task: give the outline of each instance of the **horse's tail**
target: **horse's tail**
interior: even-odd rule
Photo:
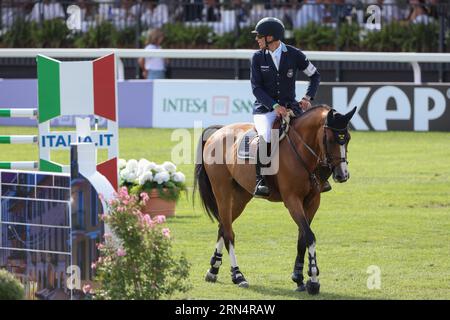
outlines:
[[[203,151],[204,146],[208,138],[216,131],[223,126],[215,125],[204,129],[200,138],[197,148],[197,158],[196,162],[194,175],[193,200],[194,205],[195,193],[198,187],[202,204],[209,217],[213,220],[215,219],[219,222],[219,215],[217,203],[211,185],[209,178],[207,174],[204,166]]]

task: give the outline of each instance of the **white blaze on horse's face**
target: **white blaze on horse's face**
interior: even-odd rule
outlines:
[[[340,173],[338,176],[339,180],[338,182],[343,182],[347,181],[349,177],[348,166],[346,161],[341,161],[339,165]],[[346,159],[346,147],[345,145],[341,145],[340,148],[340,155],[341,159]]]

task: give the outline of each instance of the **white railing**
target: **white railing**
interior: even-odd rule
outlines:
[[[117,58],[117,65],[118,69],[117,76],[120,79],[124,79],[124,68],[121,58],[157,57],[170,58],[199,59],[250,59],[256,50],[242,49],[163,49],[159,50],[133,49],[115,49],[104,48],[100,49],[0,49],[0,57],[7,58],[29,58],[36,57],[37,54],[42,54],[56,58],[93,58],[103,56],[114,52]],[[325,52],[313,51],[304,51],[308,58],[313,61],[343,61],[366,62],[391,62],[410,63],[413,69],[414,75],[414,83],[418,84],[422,83],[421,76],[421,71],[419,63],[431,62],[432,63],[450,63],[450,53],[406,53],[384,52],[339,52],[329,51]]]

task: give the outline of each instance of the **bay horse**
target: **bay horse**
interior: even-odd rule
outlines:
[[[272,156],[278,157],[278,173],[266,177],[271,193],[267,200],[274,202],[283,202],[298,227],[297,254],[291,279],[297,284],[297,291],[306,291],[310,294],[318,294],[320,289],[319,278],[319,269],[317,265],[315,245],[315,236],[311,229],[310,225],[320,204],[320,192],[323,182],[332,174],[335,181],[341,183],[350,179],[347,167],[347,147],[350,140],[348,125],[350,120],[356,111],[356,107],[345,115],[340,114],[325,104],[310,108],[297,118],[292,118],[285,138],[279,142],[278,148]],[[248,202],[252,199],[256,172],[254,163],[238,161],[237,154],[237,143],[245,132],[255,127],[252,123],[236,123],[225,126],[214,126],[204,129],[198,146],[197,159],[194,178],[194,195],[198,187],[203,206],[211,219],[216,219],[219,224],[217,241],[215,250],[210,261],[210,268],[207,272],[205,281],[215,282],[222,262],[222,251],[225,245],[230,257],[232,282],[240,287],[248,287],[249,283],[239,269],[235,253],[235,236],[232,226],[233,222],[240,216]],[[309,266],[308,271],[309,280],[304,285],[303,268],[305,251],[308,251]],[[323,179],[318,179],[319,166],[329,168],[328,175]]]

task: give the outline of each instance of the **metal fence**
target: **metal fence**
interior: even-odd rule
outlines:
[[[292,38],[292,30],[302,28],[311,22],[330,26],[339,30],[342,23],[352,22],[369,29],[377,29],[383,24],[395,21],[402,21],[406,24],[423,24],[438,23],[440,32],[440,49],[445,47],[445,32],[450,28],[450,6],[448,0],[359,0],[355,1],[335,0],[261,0],[164,0],[160,1],[104,0],[90,1],[86,0],[68,1],[38,0],[0,0],[0,30],[2,34],[8,31],[17,20],[34,21],[38,23],[51,19],[64,19],[74,28],[84,32],[104,21],[110,21],[117,29],[136,28],[136,37],[151,28],[159,28],[168,23],[180,22],[190,26],[210,26],[216,34],[221,35],[227,32],[234,32],[238,34],[241,29],[254,26],[259,19],[268,16],[276,17],[283,21],[287,29],[286,38]]]

